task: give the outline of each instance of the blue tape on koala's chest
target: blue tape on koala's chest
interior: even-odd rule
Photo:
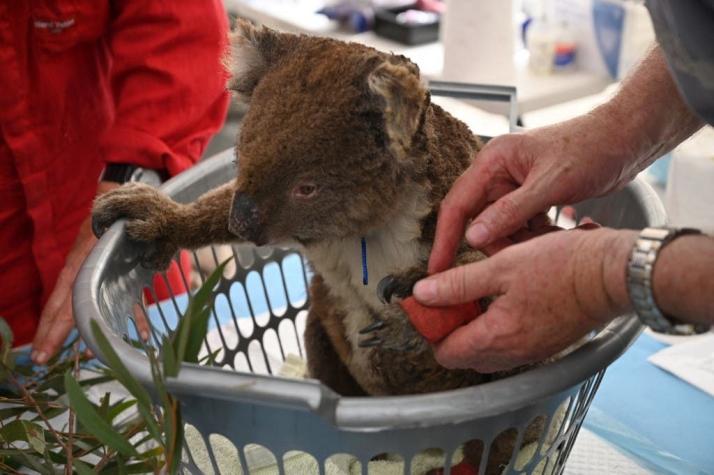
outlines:
[[[368,285],[368,277],[367,254],[367,247],[366,240],[363,236],[361,239],[361,245],[362,267],[362,277],[363,285]]]

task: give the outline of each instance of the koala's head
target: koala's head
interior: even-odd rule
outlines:
[[[415,150],[422,144],[425,113],[429,104],[429,93],[420,82],[418,68],[405,58],[382,53],[364,46],[327,39],[281,33],[240,21],[231,40],[231,89],[249,105],[237,145],[238,174],[229,227],[235,235],[260,244],[288,239],[308,244],[327,239],[361,235],[389,220],[413,179],[425,166]]]

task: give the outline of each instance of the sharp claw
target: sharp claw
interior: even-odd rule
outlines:
[[[92,216],[91,221],[91,225],[92,231],[97,238],[100,238],[108,230],[111,225],[116,219],[113,221],[108,221],[97,216]]]
[[[395,279],[389,275],[380,280],[377,287],[377,294],[380,301],[384,304],[389,304],[391,301],[391,297],[394,291]]]
[[[378,336],[374,336],[370,338],[369,339],[360,341],[359,344],[360,347],[365,348],[378,346],[382,344],[382,339]]]
[[[95,236],[95,237],[100,238],[104,233],[104,229],[100,225],[100,224],[97,219],[92,219],[91,222],[92,231]]]
[[[383,320],[377,320],[360,330],[358,333],[363,335],[384,328],[386,324]]]

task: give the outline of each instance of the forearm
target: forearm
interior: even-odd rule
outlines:
[[[686,235],[678,238],[663,248],[655,264],[652,282],[655,301],[663,313],[689,323],[714,323],[714,238],[700,235]],[[637,231],[625,231],[605,230],[596,239],[604,244],[602,277],[608,298],[612,305],[613,312],[621,314],[632,310],[626,283],[626,268],[632,247],[637,237]]]
[[[714,238],[709,236],[695,235],[679,237],[669,244],[662,250],[655,266],[653,280],[655,301],[664,313],[691,323],[714,323]]]
[[[623,162],[621,178],[633,177],[658,158],[672,149],[704,125],[703,122],[685,104],[668,69],[661,48],[657,46],[652,48],[641,62],[623,82],[617,94],[609,101],[592,112],[593,119],[605,124],[609,134],[608,140],[614,149],[620,151],[620,158]]]
[[[179,247],[194,249],[213,243],[226,243],[240,240],[228,230],[228,220],[233,194],[233,183],[228,183],[220,187],[206,193],[200,197],[196,201],[185,206],[180,217],[180,230],[177,234],[180,238]]]

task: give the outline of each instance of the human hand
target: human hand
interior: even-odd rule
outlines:
[[[455,183],[441,204],[434,243],[429,262],[429,273],[444,271],[451,265],[455,251],[462,240],[464,228],[469,220],[475,217],[468,227],[465,237],[472,247],[481,248],[529,226],[528,221],[545,212],[552,206],[570,204],[607,193],[623,186],[634,177],[637,171],[636,164],[622,159],[628,155],[626,146],[613,135],[605,141],[610,126],[602,123],[602,114],[585,116],[553,126],[528,131],[524,133],[504,135],[493,139],[481,150],[473,163]]]
[[[91,217],[87,217],[80,227],[78,235],[72,248],[66,258],[64,267],[60,273],[54,288],[41,313],[39,325],[32,344],[31,358],[35,364],[44,364],[58,351],[75,325],[72,308],[72,287],[77,274],[84,260],[93,247],[97,240],[94,236],[91,229]],[[97,193],[98,196],[118,186],[118,184],[109,182],[100,182]],[[145,321],[137,319],[137,325],[140,331],[148,331],[148,326]]]
[[[588,333],[629,309],[624,268],[637,232],[599,229],[590,231],[578,230],[552,232],[502,249],[488,259],[449,270],[418,282],[413,289],[414,296],[424,305],[443,306],[463,303],[490,296],[496,297],[486,311],[470,323],[455,330],[434,348],[437,361],[448,368],[470,368],[486,373],[509,369],[542,360],[562,351]]]

